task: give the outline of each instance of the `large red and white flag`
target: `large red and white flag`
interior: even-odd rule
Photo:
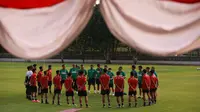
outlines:
[[[102,0],[101,6],[101,10],[107,23],[110,30],[117,38],[126,44],[144,52],[162,56],[173,55],[181,54],[200,47],[200,0]]]
[[[91,16],[93,11],[93,7],[95,3],[95,0],[0,0],[0,42],[3,47],[8,51],[16,56],[27,59],[36,59],[47,58],[54,55],[58,53],[70,44],[78,35],[83,29],[89,20]]]

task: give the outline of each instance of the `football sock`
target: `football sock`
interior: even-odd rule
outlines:
[[[88,107],[88,104],[86,104],[86,107]]]

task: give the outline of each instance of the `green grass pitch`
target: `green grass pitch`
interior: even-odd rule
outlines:
[[[160,87],[158,90],[158,103],[155,105],[147,107],[142,107],[141,108],[142,102],[139,98],[139,105],[140,107],[136,108],[127,108],[128,103],[127,96],[125,96],[125,108],[116,109],[116,104],[115,97],[112,96],[111,99],[112,108],[108,109],[109,108],[102,108],[101,100],[101,96],[97,94],[89,94],[89,102],[90,108],[82,108],[81,112],[114,112],[112,111],[119,112],[125,112],[123,111],[130,112],[200,112],[200,99],[199,95],[200,91],[199,86],[200,88],[200,71],[197,71],[195,66],[155,66],[159,77],[159,81]],[[72,108],[66,104],[65,97],[63,93],[62,95],[61,100],[62,106],[58,106],[49,104],[49,105],[37,103],[33,103],[25,99],[25,89],[23,83],[26,71],[26,66],[31,64],[29,63],[14,63],[8,62],[10,63],[0,63],[0,112],[60,112],[60,111]],[[124,70],[129,78],[130,65],[123,65]],[[53,72],[54,74],[56,70],[61,68],[61,64],[53,64]],[[107,65],[112,68],[114,72],[118,69],[118,65]],[[49,95],[49,101],[50,103],[53,96]],[[71,68],[71,64],[67,65],[67,69]],[[76,95],[76,104],[78,104],[78,98]],[[85,65],[85,68],[88,69],[90,65]],[[127,82],[125,90],[127,93]],[[37,65],[45,65],[43,63]],[[40,97],[37,98],[40,99]],[[47,63],[46,66],[47,68]],[[64,94],[64,89],[63,92]]]

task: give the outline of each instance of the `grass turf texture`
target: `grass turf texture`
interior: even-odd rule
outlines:
[[[101,100],[101,96],[97,94],[89,94],[89,102],[90,108],[83,108],[80,112],[103,112],[101,111],[108,112],[113,112],[111,111],[120,112],[124,111],[129,112],[135,111],[140,112],[155,112],[153,111],[162,112],[199,112],[200,108],[199,104],[200,102],[200,98],[198,93],[200,93],[200,88],[199,90],[200,85],[199,81],[200,77],[200,71],[195,70],[198,67],[190,66],[155,66],[159,77],[160,83],[160,87],[158,91],[158,103],[155,105],[147,107],[142,107],[142,101],[143,100],[139,99],[139,108],[127,108],[128,102],[127,96],[125,96],[125,108],[116,109],[116,102],[115,97],[111,96],[111,102],[112,108],[108,109],[109,108],[102,108]],[[58,106],[49,104],[49,105],[37,103],[33,103],[25,99],[25,89],[23,84],[26,71],[26,66],[32,63],[9,63],[0,63],[0,86],[1,84],[0,91],[0,111],[3,112],[46,112],[44,111],[53,112],[57,112],[68,109],[72,108],[71,106],[67,106],[65,99],[64,90],[63,88],[63,93],[61,99],[62,106]],[[61,64],[52,64],[53,72],[54,74],[56,70],[61,68]],[[129,78],[130,65],[124,65],[123,68]],[[107,65],[112,68],[114,72],[118,69],[118,65]],[[52,96],[49,94],[49,102],[51,103]],[[78,104],[78,98],[76,95],[76,104]],[[88,69],[90,65],[85,65],[85,68]],[[71,65],[67,65],[67,69],[71,68]],[[126,82],[125,92],[128,87]],[[37,65],[45,65],[43,63]],[[47,69],[47,63],[45,67]],[[40,97],[37,98],[40,99]]]

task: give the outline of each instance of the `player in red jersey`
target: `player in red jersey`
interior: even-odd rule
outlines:
[[[158,79],[154,73],[156,72],[153,70],[151,70],[150,73],[151,73],[150,77],[151,81],[150,91],[152,100],[152,103],[156,103],[156,93],[158,86]]]
[[[37,75],[37,79],[38,87],[38,94],[41,94],[41,80],[43,73],[43,67],[41,65],[39,68],[40,70]]]
[[[58,105],[62,105],[60,103],[61,89],[62,89],[61,84],[61,77],[59,73],[61,72],[58,70],[56,71],[56,75],[53,79],[54,89],[54,93],[52,103],[53,105],[55,100],[56,94],[58,97],[57,96],[58,104]]]
[[[30,82],[32,97],[32,102],[39,102],[39,100],[37,100],[37,94],[36,96],[37,92],[37,87],[36,82],[37,84],[37,78],[36,69],[31,70],[33,71],[33,73],[30,78]]]
[[[117,107],[120,108],[121,106],[122,105],[123,108],[124,106],[124,96],[123,98],[124,94],[124,78],[125,77],[121,76],[121,72],[117,72],[116,74],[118,75],[114,78],[115,90],[115,94],[118,105]],[[120,104],[120,99],[119,99],[121,96],[121,105]]]
[[[69,73],[67,79],[66,79],[64,84],[66,89],[66,93],[67,103],[69,106],[69,96],[73,97],[72,98],[72,105],[76,106],[75,105],[74,100],[75,100],[74,95],[73,84],[73,80],[71,76],[71,73]]]
[[[77,78],[76,83],[77,81],[78,93],[80,105],[81,108],[82,106],[82,97],[85,97],[86,108],[88,108],[88,100],[86,88],[85,83],[86,85],[87,80],[85,76],[84,75],[84,71],[80,70],[79,72],[79,76]]]
[[[47,75],[49,80],[48,81],[49,91],[51,95],[52,91],[51,93],[52,80],[52,66],[50,65],[48,65]]]
[[[48,102],[48,94],[47,96],[48,92],[48,80],[47,71],[44,71],[44,76],[41,77],[41,103],[45,103],[43,102],[43,97],[45,94],[45,102],[46,104],[50,104]]]
[[[101,83],[101,93],[102,97],[103,109],[105,106],[105,95],[107,95],[108,105],[109,108],[111,108],[110,101],[110,97],[109,96],[110,92],[109,85],[110,80],[110,76],[105,73],[107,73],[107,69],[106,68],[102,71],[104,72],[100,77],[100,79],[99,79]]]
[[[144,106],[146,106],[146,99],[145,95],[149,96],[148,97],[149,105],[151,105],[150,89],[151,84],[151,80],[149,75],[148,75],[146,70],[144,68],[143,73],[142,80],[142,84],[143,96]]]
[[[137,106],[137,101],[136,94],[137,96],[137,92],[136,88],[137,90],[138,80],[133,76],[138,75],[134,73],[136,72],[131,72],[130,75],[131,75],[129,79],[128,78],[129,90],[129,107],[131,107],[131,98],[134,97],[135,105],[136,108]]]

